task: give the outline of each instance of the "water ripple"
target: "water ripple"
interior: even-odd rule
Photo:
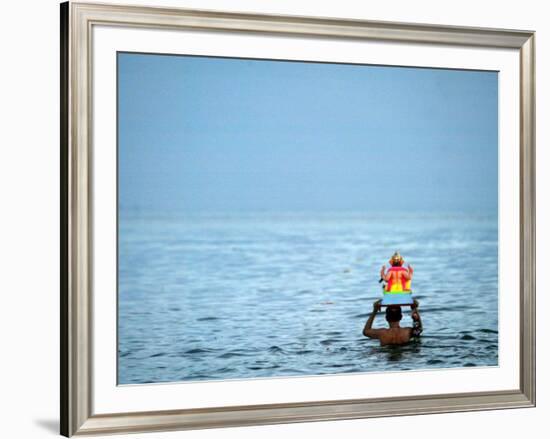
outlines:
[[[496,218],[479,215],[406,215],[406,228],[402,219],[375,214],[335,214],[320,215],[209,215],[172,218],[121,218],[119,234],[119,347],[119,379],[121,384],[326,374],[410,370],[430,368],[490,366],[498,364],[498,232]],[[378,274],[381,264],[398,248],[415,267],[414,289],[424,324],[424,332],[419,342],[399,347],[380,347],[377,341],[362,337],[363,326],[372,309],[372,302],[380,297]],[[387,326],[382,313],[375,318],[374,328]],[[406,309],[402,324],[411,325],[410,310]],[[445,273],[445,284],[440,273]]]

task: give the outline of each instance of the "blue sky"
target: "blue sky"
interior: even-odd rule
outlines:
[[[365,212],[394,211],[493,211],[497,208],[498,185],[498,73],[490,72],[293,62],[118,53],[119,203],[121,211],[137,210],[152,213],[176,211],[316,211],[349,210]]]

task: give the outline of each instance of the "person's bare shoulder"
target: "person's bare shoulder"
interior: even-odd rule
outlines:
[[[386,334],[387,329],[383,328],[378,328],[374,329],[372,328],[370,329],[364,330],[363,334],[368,337],[371,338],[379,339],[384,336],[385,332]]]
[[[400,345],[408,343],[411,338],[411,333],[410,328],[400,328],[400,330],[398,331],[387,329],[385,329],[383,334],[381,334],[379,338],[382,345]]]
[[[377,328],[378,334],[378,338],[380,341],[382,345],[383,341],[386,341],[388,336],[388,330],[384,328],[379,328],[378,330]]]
[[[386,330],[383,336],[382,333],[379,338],[382,345],[400,345],[408,343],[410,341],[412,332],[412,328],[400,328],[399,331]]]

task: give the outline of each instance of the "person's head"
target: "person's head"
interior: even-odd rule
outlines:
[[[399,306],[388,306],[386,309],[386,319],[388,323],[394,323],[399,322],[402,318],[402,314],[401,307]]]
[[[392,256],[389,262],[394,267],[399,267],[403,265],[404,261],[404,260],[400,254],[398,253],[400,252],[395,252]]]

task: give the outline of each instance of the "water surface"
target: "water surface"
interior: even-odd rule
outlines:
[[[148,217],[135,214],[121,214],[119,219],[118,354],[119,384],[230,379],[363,372],[413,370],[433,368],[493,366],[498,365],[498,225],[496,216],[476,214],[440,215],[332,213],[290,214],[188,214]],[[415,267],[413,289],[419,302],[424,329],[421,341],[400,347],[384,347],[362,336],[362,329],[376,299],[382,297],[377,275],[381,266],[396,249]],[[410,314],[407,310],[401,326],[411,326]],[[379,314],[374,327],[385,325],[384,316]]]

